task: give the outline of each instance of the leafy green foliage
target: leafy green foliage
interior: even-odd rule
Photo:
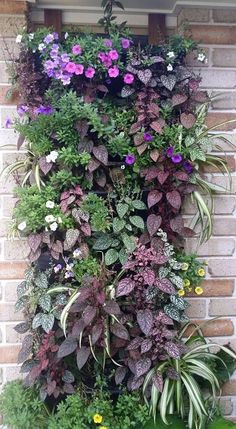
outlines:
[[[81,260],[77,261],[73,268],[73,270],[75,274],[75,278],[80,282],[82,281],[83,277],[87,276],[96,277],[99,275],[101,269],[100,265],[96,259],[91,257]]]
[[[86,196],[84,200],[80,206],[81,208],[84,212],[89,214],[90,218],[91,227],[93,231],[98,232],[104,232],[108,229],[110,228],[110,216],[106,201],[102,198],[96,195],[96,194],[91,193]]]

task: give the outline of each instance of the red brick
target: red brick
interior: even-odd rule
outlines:
[[[206,125],[209,127],[215,126],[221,124],[223,125],[217,127],[216,130],[219,131],[231,131],[235,129],[236,128],[236,114],[234,113],[229,113],[213,112],[209,112],[206,119]],[[227,124],[223,124],[223,123],[230,120],[235,120],[235,122],[229,123]]]
[[[200,296],[204,297],[208,297],[227,296],[232,296],[234,291],[234,280],[226,279],[211,279],[209,280],[205,280],[202,285],[204,291],[202,295]],[[188,296],[194,296],[194,293],[190,293],[192,294],[188,294]]]
[[[6,346],[0,345],[0,364],[2,363],[6,364],[7,363],[15,363],[17,362],[17,358],[20,348],[21,347],[16,345],[12,346],[9,346],[11,345]]]
[[[228,167],[229,171],[234,172],[236,169],[236,161],[234,156],[233,155],[229,155],[227,156],[221,156],[220,158],[226,162]],[[219,173],[219,168],[213,167],[215,166],[208,165],[204,165],[202,169],[203,172],[208,173],[212,173],[214,172]],[[236,126],[236,122],[232,125]]]
[[[27,264],[24,262],[0,262],[0,279],[20,279],[24,276],[24,272],[27,267]]]
[[[0,85],[0,104],[3,105],[14,105],[18,104],[19,100],[19,98],[17,92],[13,92],[13,94],[8,99],[8,91],[9,91],[11,87],[9,86],[2,85],[1,87]]]
[[[210,320],[193,320],[191,321],[197,325],[201,325],[203,323],[207,323],[202,326],[203,327],[199,326],[205,336],[209,337],[228,336],[232,336],[234,333],[234,327],[233,322],[229,319],[225,319],[213,320],[209,319]],[[188,329],[185,336],[187,336],[191,334],[195,328],[192,324]]]
[[[231,380],[227,382],[226,382],[223,387],[222,390],[222,395],[225,396],[236,395],[236,380]]]
[[[24,14],[27,10],[27,1],[11,0],[1,0],[0,5],[0,13],[5,14]]]
[[[236,43],[236,26],[222,26],[214,25],[216,26],[208,25],[191,25],[191,34],[194,40],[201,43],[210,44],[225,44],[232,45]]]

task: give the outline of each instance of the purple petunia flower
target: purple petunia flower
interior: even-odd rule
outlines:
[[[57,45],[53,45],[54,47],[53,46],[50,52],[50,57],[53,59],[57,59],[58,57],[59,46]]]
[[[124,81],[125,83],[130,85],[131,84],[134,82],[134,75],[130,73],[128,73],[124,75]]]
[[[6,119],[4,124],[5,128],[10,128],[10,127],[13,123],[11,119],[9,118]]]
[[[53,42],[54,40],[54,34],[47,34],[49,35],[45,36],[44,41],[44,43],[49,44]]]
[[[107,47],[111,48],[113,44],[112,40],[108,39],[105,39],[104,41],[104,45]]]
[[[172,162],[176,164],[180,163],[182,160],[182,155],[178,153],[171,156],[171,158]]]
[[[29,109],[28,106],[24,105],[19,106],[17,108],[17,112],[19,116],[23,116]]]
[[[57,32],[53,32],[53,34],[54,40],[58,40],[59,38],[59,36]]]
[[[190,174],[193,172],[193,168],[192,164],[188,161],[184,161],[183,166],[183,167],[189,175]]]
[[[72,48],[72,53],[75,55],[80,55],[82,53],[82,49],[80,45],[78,43],[76,46],[75,44]]]
[[[58,265],[54,266],[54,272],[57,273],[62,269],[62,265],[60,264],[56,264]]]
[[[119,74],[119,68],[116,66],[114,66],[108,69],[108,71],[109,77],[114,78],[116,78]]]
[[[153,140],[154,139],[154,135],[153,137],[150,133],[145,132],[144,135],[144,141],[149,142]]]
[[[128,165],[131,165],[135,163],[136,159],[135,155],[131,154],[127,154],[129,155],[126,155],[125,159],[125,163]]]
[[[68,271],[66,272],[64,277],[67,279],[72,278],[74,277],[74,273],[72,271]]]
[[[118,52],[115,50],[111,50],[108,54],[109,58],[114,61],[114,60],[118,60],[119,56]]]
[[[95,69],[92,67],[88,67],[86,71],[85,72],[85,76],[90,79],[94,77],[95,73]]]
[[[76,64],[75,75],[82,75],[84,71],[84,66],[81,64]]]
[[[52,114],[54,111],[52,107],[53,106],[47,105],[48,106],[40,105],[39,107],[35,109],[35,113],[37,114],[48,115]]]
[[[64,86],[69,85],[71,82],[71,77],[70,75],[66,75],[62,74],[61,81],[62,82]]]
[[[61,55],[61,61],[64,63],[68,63],[70,60],[70,58],[68,54],[66,53],[65,53]]]
[[[129,39],[123,38],[121,40],[122,47],[125,49],[128,49],[129,48],[131,43]]]
[[[76,64],[70,61],[66,64],[65,69],[68,73],[74,74],[73,73],[75,72],[76,68]]]
[[[175,147],[171,146],[166,150],[166,153],[167,157],[172,157],[174,154],[174,148]]]
[[[54,70],[51,69],[47,71],[48,78],[49,77],[55,77],[55,73]]]

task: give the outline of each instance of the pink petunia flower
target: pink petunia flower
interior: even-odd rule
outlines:
[[[98,54],[98,58],[102,61],[100,62],[104,62],[106,60],[107,56],[105,53],[106,52],[101,52]]]
[[[76,64],[70,61],[66,64],[65,69],[68,73],[72,73],[73,74],[75,72],[76,68]]]
[[[95,73],[95,69],[92,67],[88,67],[88,68],[85,72],[85,76],[90,79],[94,77]]]
[[[134,81],[134,75],[130,73],[128,73],[124,75],[124,82],[127,84],[132,84]]]
[[[81,64],[76,64],[75,75],[82,75],[84,71],[84,66]]]
[[[108,69],[108,71],[109,77],[114,78],[116,78],[119,74],[119,68],[116,66],[114,66]]]
[[[112,40],[108,39],[105,39],[104,41],[104,45],[107,47],[111,48],[113,44]]]
[[[72,48],[72,53],[75,55],[80,55],[82,53],[82,49],[80,45],[78,43],[76,46],[75,44]]]
[[[114,60],[118,60],[119,56],[118,52],[115,50],[111,50],[108,54],[109,58],[114,61]]]

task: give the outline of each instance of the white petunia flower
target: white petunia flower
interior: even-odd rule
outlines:
[[[46,208],[50,208],[53,209],[55,205],[55,203],[53,201],[49,200],[48,200],[45,205],[46,205]]]
[[[167,53],[167,56],[170,60],[170,58],[174,58],[175,57],[175,53],[172,51],[171,51]]]
[[[56,151],[51,151],[49,155],[46,156],[46,161],[47,163],[51,163],[52,161],[54,164],[58,156],[58,152]]]
[[[199,53],[197,59],[199,60],[197,61],[204,62],[206,58],[206,55],[203,53]]]
[[[52,231],[56,231],[58,227],[58,226],[57,222],[53,222],[50,226],[50,228]]]
[[[19,34],[20,35],[17,35],[15,42],[18,44],[22,42],[22,40],[23,36]]]
[[[38,46],[38,50],[41,51],[43,51],[46,47],[47,46],[43,43],[40,43]]]
[[[67,39],[69,35],[67,31],[64,36],[65,40]]]
[[[121,165],[121,167],[120,167],[122,170],[125,169],[125,165]]]
[[[26,222],[25,221],[21,222],[18,226],[18,230],[23,231],[26,227]]]
[[[34,33],[29,33],[28,36],[29,40],[33,40],[34,38]]]
[[[45,217],[45,221],[48,223],[54,222],[56,220],[54,216],[52,215],[48,215]]]
[[[168,71],[172,71],[173,70],[173,66],[170,64],[168,64],[167,69]]]
[[[57,219],[58,223],[61,224],[62,222],[62,218],[59,216]]]

